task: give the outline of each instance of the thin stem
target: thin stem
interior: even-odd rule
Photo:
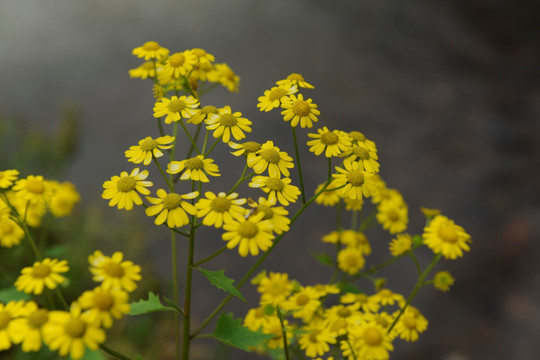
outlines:
[[[215,147],[220,141],[221,139],[217,138],[211,147],[205,155],[204,155],[205,157],[209,155]]]
[[[165,136],[165,134],[162,123],[160,118],[156,118],[159,131],[161,136]]]
[[[194,136],[194,139],[195,143],[196,143],[200,134],[200,131],[203,123],[202,122],[198,124],[196,132]],[[190,158],[193,152],[194,148],[192,144],[191,144],[187,154],[186,157],[186,158]],[[204,150],[203,151],[204,153]]]
[[[110,355],[122,360],[131,360],[130,358],[123,355],[115,351],[103,344],[101,344],[99,345],[100,349],[104,351]]]
[[[43,258],[38,249],[25,221],[22,221],[21,224],[23,227],[24,231],[33,251],[35,256],[38,261],[41,261]],[[28,207],[27,205],[25,212],[25,217],[26,219],[26,214]]]
[[[191,135],[185,125],[182,119],[179,120],[181,121],[179,121],[183,128],[191,143],[193,147],[198,154],[202,154],[201,153],[196,145],[195,141],[194,140],[191,136]]]
[[[287,337],[283,317],[279,308],[277,306],[276,310],[278,317],[279,318],[282,332],[283,343],[285,358],[286,360],[290,360]]]
[[[331,162],[332,158],[330,156],[328,159],[328,178],[329,180],[332,176],[332,169]]]
[[[190,326],[191,304],[192,281],[194,257],[195,234],[196,216],[192,216],[192,224],[190,232],[188,256],[186,268],[184,314],[183,325],[182,360],[189,360],[190,343],[191,339],[190,334]]]
[[[171,245],[171,253],[172,275],[172,282],[173,300],[174,304],[179,304],[178,275],[177,252],[177,242],[175,234],[172,230],[170,233]],[[176,355],[176,359],[178,359],[180,354],[180,314],[175,312],[174,319],[175,350]]]
[[[228,195],[229,195],[245,180],[243,179],[248,167],[247,162],[240,177],[236,184],[233,187],[227,194]]]
[[[408,253],[406,254],[410,255],[410,256],[414,262],[419,276],[422,274],[422,271],[419,263],[416,257],[412,251],[410,250],[406,252]]]
[[[167,185],[168,186],[170,191],[173,192],[173,188],[174,189],[172,184],[169,180],[169,178],[164,171],[159,162],[154,156],[153,159],[153,160],[156,165],[158,168]]]
[[[295,148],[296,160],[298,167],[299,178],[300,182],[300,186],[302,198],[302,203],[305,204],[306,202],[305,198],[305,194],[303,178],[301,166],[299,151],[296,133],[296,127],[292,127],[294,144]]]
[[[223,246],[223,247],[211,255],[193,264],[193,267],[197,267],[202,264],[211,260],[223,252],[227,249],[227,246]]]
[[[205,133],[205,136],[203,144],[202,153],[205,154],[207,144],[208,140],[209,130],[207,129]]]

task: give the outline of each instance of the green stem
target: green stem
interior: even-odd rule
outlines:
[[[160,118],[157,118],[157,123],[160,134],[162,137],[166,135],[165,134],[162,123]]]
[[[328,178],[329,180],[332,176],[332,172],[331,159],[333,158],[329,157],[328,160]]]
[[[292,127],[294,144],[295,148],[296,160],[298,167],[299,178],[300,182],[300,186],[302,198],[302,203],[305,204],[306,202],[305,198],[305,194],[303,178],[301,166],[299,151],[296,133],[296,127]]]
[[[99,346],[101,350],[102,350],[110,355],[122,360],[131,360],[130,358],[123,355],[111,349],[105,345],[104,344],[100,344]]]
[[[204,156],[207,157],[212,151],[215,147],[221,140],[219,137],[218,140],[217,138],[211,147],[208,151]]]
[[[202,264],[211,260],[223,252],[227,249],[227,246],[225,246],[223,247],[211,255],[193,264],[193,267],[197,267]]]
[[[202,122],[198,124],[196,132],[194,136],[194,139],[195,143],[196,143],[200,134],[200,131],[203,123]],[[186,158],[190,158],[193,152],[194,148],[192,144],[191,144],[187,154],[186,157]],[[204,153],[204,150],[203,151]]]
[[[240,177],[236,184],[233,187],[227,194],[228,195],[230,195],[244,180],[244,176],[246,172],[248,167],[247,162]]]
[[[182,344],[182,360],[189,360],[190,343],[191,339],[190,332],[191,298],[192,286],[192,280],[194,264],[195,231],[196,217],[192,216],[192,224],[190,232],[188,256],[186,268],[185,298],[184,307],[183,332],[182,337],[183,341]]]
[[[28,240],[30,244],[35,256],[38,261],[41,261],[43,258],[38,249],[25,221],[22,221],[21,224],[23,227],[26,237]],[[28,205],[25,211],[25,217],[26,219],[26,214],[28,207]]]
[[[194,140],[191,136],[191,135],[185,125],[183,121],[183,119],[179,119],[181,120],[179,121],[183,128],[191,143],[191,144],[195,150],[198,154],[202,154],[201,153],[196,145],[196,144]]]
[[[174,189],[172,184],[169,180],[169,178],[166,173],[165,173],[158,160],[154,157],[153,156],[153,160],[156,165],[158,168],[168,187],[171,193]]]
[[[175,234],[172,230],[170,233],[171,237],[171,253],[172,275],[172,281],[173,301],[176,306],[179,302],[178,277],[177,249],[177,242]],[[175,345],[175,349],[176,359],[178,359],[180,354],[180,314],[175,311],[174,318],[174,325]]]
[[[400,312],[391,325],[386,333],[390,333],[408,306],[412,301],[421,287],[424,286],[424,281],[425,279],[440,259],[442,255],[441,254],[437,254],[423,273],[419,277],[415,286],[411,293],[407,299],[406,303],[400,311]]]
[[[290,360],[287,337],[286,331],[284,323],[283,317],[279,308],[277,306],[276,310],[278,317],[279,318],[282,332],[283,343],[285,359]]]
[[[408,253],[406,254],[410,255],[410,256],[414,262],[419,276],[422,274],[422,271],[419,263],[416,257],[412,251],[410,250],[406,252]]]

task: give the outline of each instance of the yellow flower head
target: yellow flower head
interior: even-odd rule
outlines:
[[[265,313],[265,309],[262,305],[261,307],[250,309],[246,315],[244,319],[244,326],[255,332],[259,330],[263,325],[269,321],[269,316]]]
[[[408,306],[396,324],[394,329],[401,339],[411,342],[417,341],[420,333],[424,332],[427,328],[428,322],[422,314],[415,308],[411,306]],[[399,313],[399,311],[394,314],[396,317]]]
[[[159,189],[157,192],[158,198],[150,197],[145,198],[153,205],[148,207],[145,211],[147,216],[154,216],[158,215],[155,220],[155,225],[160,225],[167,221],[167,225],[171,228],[177,227],[181,227],[189,223],[189,219],[186,213],[193,215],[197,214],[197,209],[190,203],[182,200],[185,199],[195,199],[199,194],[197,191],[182,195],[175,193],[167,193],[164,189]]]
[[[164,121],[167,125],[174,121],[179,121],[182,119],[188,119],[198,113],[197,107],[200,105],[197,99],[190,95],[191,96],[172,96],[171,99],[164,97],[155,103],[153,110],[155,118],[160,118],[166,116]]]
[[[301,350],[303,350],[308,358],[314,358],[318,356],[322,356],[330,350],[329,344],[335,344],[337,340],[336,339],[335,335],[331,333],[327,327],[322,326],[322,323],[317,325],[309,325],[301,330],[303,330],[298,341]]]
[[[338,257],[337,257],[339,269],[351,275],[355,275],[364,267],[365,261],[362,251],[358,248],[348,246],[338,252]]]
[[[315,140],[308,141],[307,144],[310,148],[309,150],[319,157],[324,151],[325,157],[329,158],[340,155],[349,149],[351,145],[348,134],[337,130],[330,131],[326,126],[321,129],[318,129],[316,134],[314,133],[309,133],[308,137]]]
[[[296,127],[300,123],[301,128],[310,128],[313,126],[313,122],[317,122],[318,120],[317,116],[321,114],[319,110],[317,110],[317,104],[312,103],[312,99],[304,100],[303,94],[298,94],[298,98],[294,94],[283,99],[281,107],[284,109],[281,113],[284,117],[284,121],[291,121],[291,126]]]
[[[11,187],[13,184],[17,179],[19,174],[19,170],[3,170],[5,171],[0,171],[0,189],[5,189]]]
[[[355,199],[351,199],[351,198],[347,196],[343,198],[343,199],[345,203],[345,209],[348,211],[358,211],[362,210],[362,209],[364,202],[363,198]]]
[[[271,305],[276,306],[283,302],[291,293],[293,289],[293,284],[289,279],[287,273],[280,273],[270,272],[267,277],[262,278],[257,289],[261,295],[260,304],[263,305]]]
[[[165,64],[164,73],[172,78],[177,79],[188,75],[188,74],[193,68],[197,63],[197,57],[192,50],[185,50],[185,51],[172,54],[169,56]]]
[[[255,153],[261,149],[261,144],[258,143],[254,141],[248,141],[240,144],[230,141],[228,144],[232,149],[237,150],[230,153],[234,155],[234,156],[238,156],[245,155],[246,157],[250,154]]]
[[[157,42],[153,41],[149,41],[145,43],[144,42],[143,46],[134,48],[132,54],[140,58],[144,58],[144,60],[156,59],[158,60],[165,56],[168,56],[169,50],[160,46]]]
[[[325,322],[330,331],[335,335],[344,335],[359,324],[362,319],[362,315],[360,311],[358,311],[359,306],[355,304],[345,306],[345,305],[340,304],[331,307],[325,311],[324,315],[325,317]]]
[[[220,176],[218,166],[214,164],[212,159],[204,158],[202,154],[182,161],[173,161],[168,164],[167,172],[171,174],[176,174],[184,171],[180,178],[182,180],[190,180],[205,182],[210,182],[206,174],[217,177]]]
[[[368,240],[366,236],[363,232],[356,231],[351,229],[344,229],[346,230],[334,231],[322,237],[323,242],[327,242],[335,244],[338,243],[353,247],[360,249],[363,255],[367,255],[371,254],[371,247]]]
[[[400,233],[406,230],[409,219],[408,218],[408,209],[407,205],[403,202],[389,201],[383,201],[378,205],[376,217],[378,222],[381,224],[384,229],[389,231],[392,234]]]
[[[295,85],[301,88],[315,89],[314,88],[314,86],[306,82],[301,74],[295,73],[290,73],[292,74],[288,75],[286,79],[280,80],[275,83],[278,85],[283,86],[288,86]]]
[[[450,219],[442,215],[436,215],[431,221],[428,226],[424,228],[423,241],[435,254],[442,254],[447,259],[454,259],[463,256],[463,251],[470,251],[469,243],[471,242],[471,238],[462,227],[457,225]]]
[[[361,144],[365,146],[369,151],[377,153],[376,145],[374,142],[366,138],[363,133],[356,131],[350,131],[349,135],[352,141],[352,144]]]
[[[67,216],[71,214],[74,206],[80,202],[81,198],[79,193],[78,193],[74,184],[69,182],[65,182],[61,183],[54,181],[51,182],[54,190],[51,200],[50,198],[49,208],[54,217],[63,217]]]
[[[117,288],[106,288],[102,286],[98,286],[92,290],[85,291],[77,301],[87,317],[87,320],[92,323],[107,328],[111,328],[114,319],[119,319],[129,312],[130,306],[128,302],[129,296],[127,292]]]
[[[311,287],[301,287],[293,294],[281,305],[283,309],[292,312],[293,317],[297,318],[301,318],[306,323],[310,322],[314,314],[319,308],[321,306],[321,302],[319,299],[319,294],[316,290]]]
[[[15,245],[18,245],[24,237],[25,235],[24,231],[15,221],[7,217],[0,218],[0,246],[9,248]]]
[[[250,199],[249,206],[254,207],[253,215],[263,212],[264,214],[263,220],[270,220],[272,223],[272,231],[277,234],[281,234],[289,230],[290,219],[286,217],[289,213],[284,207],[280,206],[275,206],[269,203],[269,202],[265,197],[260,197],[258,203]]]
[[[208,130],[213,130],[213,138],[222,138],[223,143],[228,143],[232,137],[236,140],[244,139],[246,136],[244,132],[250,133],[252,131],[250,125],[253,123],[247,119],[242,117],[242,113],[238,112],[232,112],[230,106],[226,106],[219,110],[219,114],[209,114],[206,122]]]
[[[338,173],[332,175],[335,179],[332,184],[332,188],[343,187],[339,190],[341,196],[353,199],[360,199],[363,197],[368,197],[376,192],[374,178],[373,180],[373,175],[360,169],[360,166],[358,162],[352,162],[346,159],[343,163],[343,167],[335,167]]]
[[[265,251],[272,246],[274,236],[272,233],[272,222],[269,220],[263,220],[264,214],[262,212],[256,215],[251,216],[247,219],[243,218],[233,219],[229,222],[225,222],[222,228],[226,231],[222,234],[222,239],[227,241],[227,248],[232,249],[238,246],[239,254],[244,257],[248,255],[248,253],[254,256],[258,255],[260,251]]]
[[[351,161],[355,161],[359,163],[362,170],[372,173],[378,173],[380,168],[380,164],[378,162],[378,156],[376,151],[369,150],[367,146],[363,143],[359,143],[351,146],[343,155]]]
[[[41,175],[37,176],[30,175],[26,178],[17,180],[15,184],[12,189],[16,194],[19,198],[31,203],[46,204],[48,203],[53,194],[53,190],[50,182],[46,181]]]
[[[340,202],[341,198],[338,191],[336,190],[328,189],[328,191],[325,189],[326,190],[319,194],[315,200],[317,204],[325,206],[334,206]],[[319,193],[322,188],[323,188],[324,184],[319,184],[314,193],[316,194]],[[329,187],[332,188],[331,184]]]
[[[89,255],[88,260],[90,265],[89,269],[93,276],[93,281],[102,282],[102,287],[113,289],[122,289],[128,292],[131,292],[137,288],[136,281],[140,281],[141,277],[140,273],[141,269],[138,265],[134,265],[132,261],[123,261],[124,254],[120,252],[116,252],[110,257],[105,255],[97,249],[93,254]]]
[[[27,293],[40,295],[43,291],[44,287],[51,289],[55,289],[60,284],[64,282],[66,278],[59,274],[67,272],[69,268],[66,260],[59,261],[58,259],[45,258],[41,261],[36,262],[30,267],[26,267],[22,269],[21,274],[16,280],[15,285],[18,290]]]
[[[239,92],[240,78],[225,62],[220,64],[215,64],[214,70],[208,73],[208,80],[212,82],[219,82],[223,86],[227,88],[231,92]]]
[[[149,61],[145,62],[136,68],[132,69],[129,70],[129,76],[132,78],[141,78],[139,79],[155,78],[156,74],[156,66],[153,61]]]
[[[273,87],[269,90],[264,91],[264,95],[259,97],[257,107],[262,111],[269,111],[281,105],[281,102],[286,96],[294,94],[297,92],[297,86],[293,84],[284,84],[284,85]]]
[[[391,342],[392,339],[385,329],[374,321],[361,323],[356,333],[358,334],[357,339],[354,343],[357,356],[361,359],[373,359],[384,360],[389,359],[389,351],[393,351],[393,346]]]
[[[13,326],[13,320],[28,313],[28,311],[23,300],[18,301],[10,301],[5,304],[0,301],[0,351],[9,349],[12,345],[12,340],[18,340],[17,334],[17,328]]]
[[[213,226],[217,228],[221,228],[224,222],[230,222],[234,219],[239,219],[244,217],[247,213],[246,209],[242,207],[247,201],[245,198],[238,199],[238,193],[232,193],[228,195],[221,191],[217,196],[212,192],[209,191],[204,194],[205,198],[200,199],[195,206],[198,210],[196,214],[199,218],[204,217],[202,224],[208,226]]]
[[[398,304],[401,308],[405,303],[405,298],[400,294],[392,292],[389,288],[384,288],[380,290],[374,295],[373,294],[373,299],[377,301],[382,306]]]
[[[276,204],[278,202],[285,206],[288,206],[290,202],[295,202],[300,194],[300,190],[295,185],[290,185],[292,179],[288,178],[273,177],[271,176],[255,176],[249,184],[250,187],[257,188],[261,188],[264,192],[268,194],[268,203],[272,205]]]
[[[133,204],[140,205],[142,204],[142,200],[138,194],[147,195],[151,192],[147,188],[154,184],[150,181],[145,181],[149,174],[147,170],[139,171],[139,168],[134,168],[130,174],[126,172],[121,172],[120,176],[113,176],[110,181],[105,181],[103,185],[104,190],[102,194],[102,198],[108,200],[111,207],[118,206],[118,209],[132,210]]]
[[[437,272],[434,276],[433,282],[433,286],[437,289],[443,292],[447,292],[454,283],[456,279],[452,276],[450,272],[446,271],[439,271],[441,272]]]
[[[158,158],[164,155],[161,149],[166,150],[172,148],[175,138],[167,135],[154,139],[151,137],[147,137],[139,141],[137,145],[132,146],[124,152],[127,160],[136,164],[142,163],[145,165],[149,165],[153,158]]]
[[[261,174],[268,168],[268,174],[272,177],[280,177],[281,174],[286,177],[290,176],[289,168],[294,168],[293,160],[286,152],[282,151],[276,146],[275,147],[273,141],[266,141],[257,152],[249,154],[247,158],[247,165],[254,170],[255,174]]]
[[[376,299],[371,296],[361,293],[356,294],[354,293],[347,293],[340,297],[340,302],[344,304],[355,304],[361,310],[365,312],[371,312],[373,313],[378,311],[380,307]]]
[[[216,107],[211,105],[207,105],[207,106],[202,107],[199,111],[186,121],[188,122],[186,123],[199,124],[204,121],[206,121],[211,114],[218,114],[219,116],[219,111]]]
[[[38,351],[41,349],[43,341],[43,330],[49,320],[48,310],[39,308],[37,304],[33,301],[30,301],[24,305],[25,310],[21,317],[14,318],[10,324],[11,336],[14,343],[22,343],[22,351],[26,353]]]
[[[394,257],[399,256],[405,253],[410,250],[411,250],[412,246],[412,239],[411,235],[407,234],[399,234],[391,241],[389,246],[390,252]]]

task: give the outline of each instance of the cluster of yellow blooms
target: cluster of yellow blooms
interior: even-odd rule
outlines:
[[[0,351],[10,349],[13,344],[21,344],[22,351],[26,353],[39,351],[44,344],[62,356],[70,355],[72,359],[79,359],[83,357],[86,348],[96,350],[105,339],[105,329],[112,326],[113,319],[118,319],[129,312],[128,293],[136,289],[136,281],[140,280],[140,267],[129,261],[123,261],[123,253],[115,252],[112,257],[106,256],[99,250],[89,256],[90,271],[93,276],[93,280],[101,284],[93,289],[86,291],[68,307],[61,293],[57,292],[58,298],[66,310],[55,310],[38,305],[41,299],[31,300],[13,300],[6,303],[0,302]],[[52,302],[51,291],[58,291],[58,286],[69,282],[63,274],[69,271],[68,261],[51,258],[42,258],[38,251],[28,228],[40,226],[43,216],[49,211],[55,217],[68,216],[76,203],[80,201],[80,197],[73,184],[47,180],[40,176],[29,176],[24,179],[18,179],[19,172],[15,170],[0,171],[0,244],[4,247],[11,247],[19,244],[24,237],[28,237],[38,259],[32,266],[24,267],[14,284],[17,291],[36,296],[46,293]]]

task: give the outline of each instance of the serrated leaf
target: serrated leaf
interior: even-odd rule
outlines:
[[[267,340],[274,336],[269,334],[264,334],[260,331],[254,332],[243,326],[241,318],[234,319],[232,313],[223,313],[218,320],[216,328],[212,336],[218,340],[226,344],[240,349],[245,351],[250,352],[252,348],[255,348]]]
[[[161,303],[158,296],[152,292],[149,291],[148,300],[140,300],[136,302],[130,304],[130,310],[129,315],[139,315],[153,312],[162,311],[177,311],[171,307],[165,306]]]
[[[28,300],[32,297],[30,295],[23,292],[18,291],[15,287],[11,287],[0,290],[0,301],[6,303],[10,301],[24,300]]]
[[[312,255],[317,261],[323,265],[329,266],[332,267],[334,266],[334,262],[331,256],[327,254],[323,253],[321,254],[317,254],[313,253]]]
[[[207,279],[209,280],[211,284],[220,289],[227,292],[232,295],[239,298],[245,303],[247,302],[246,300],[237,288],[233,284],[235,280],[228,277],[224,275],[224,270],[214,271],[209,270],[200,268],[198,268]]]

